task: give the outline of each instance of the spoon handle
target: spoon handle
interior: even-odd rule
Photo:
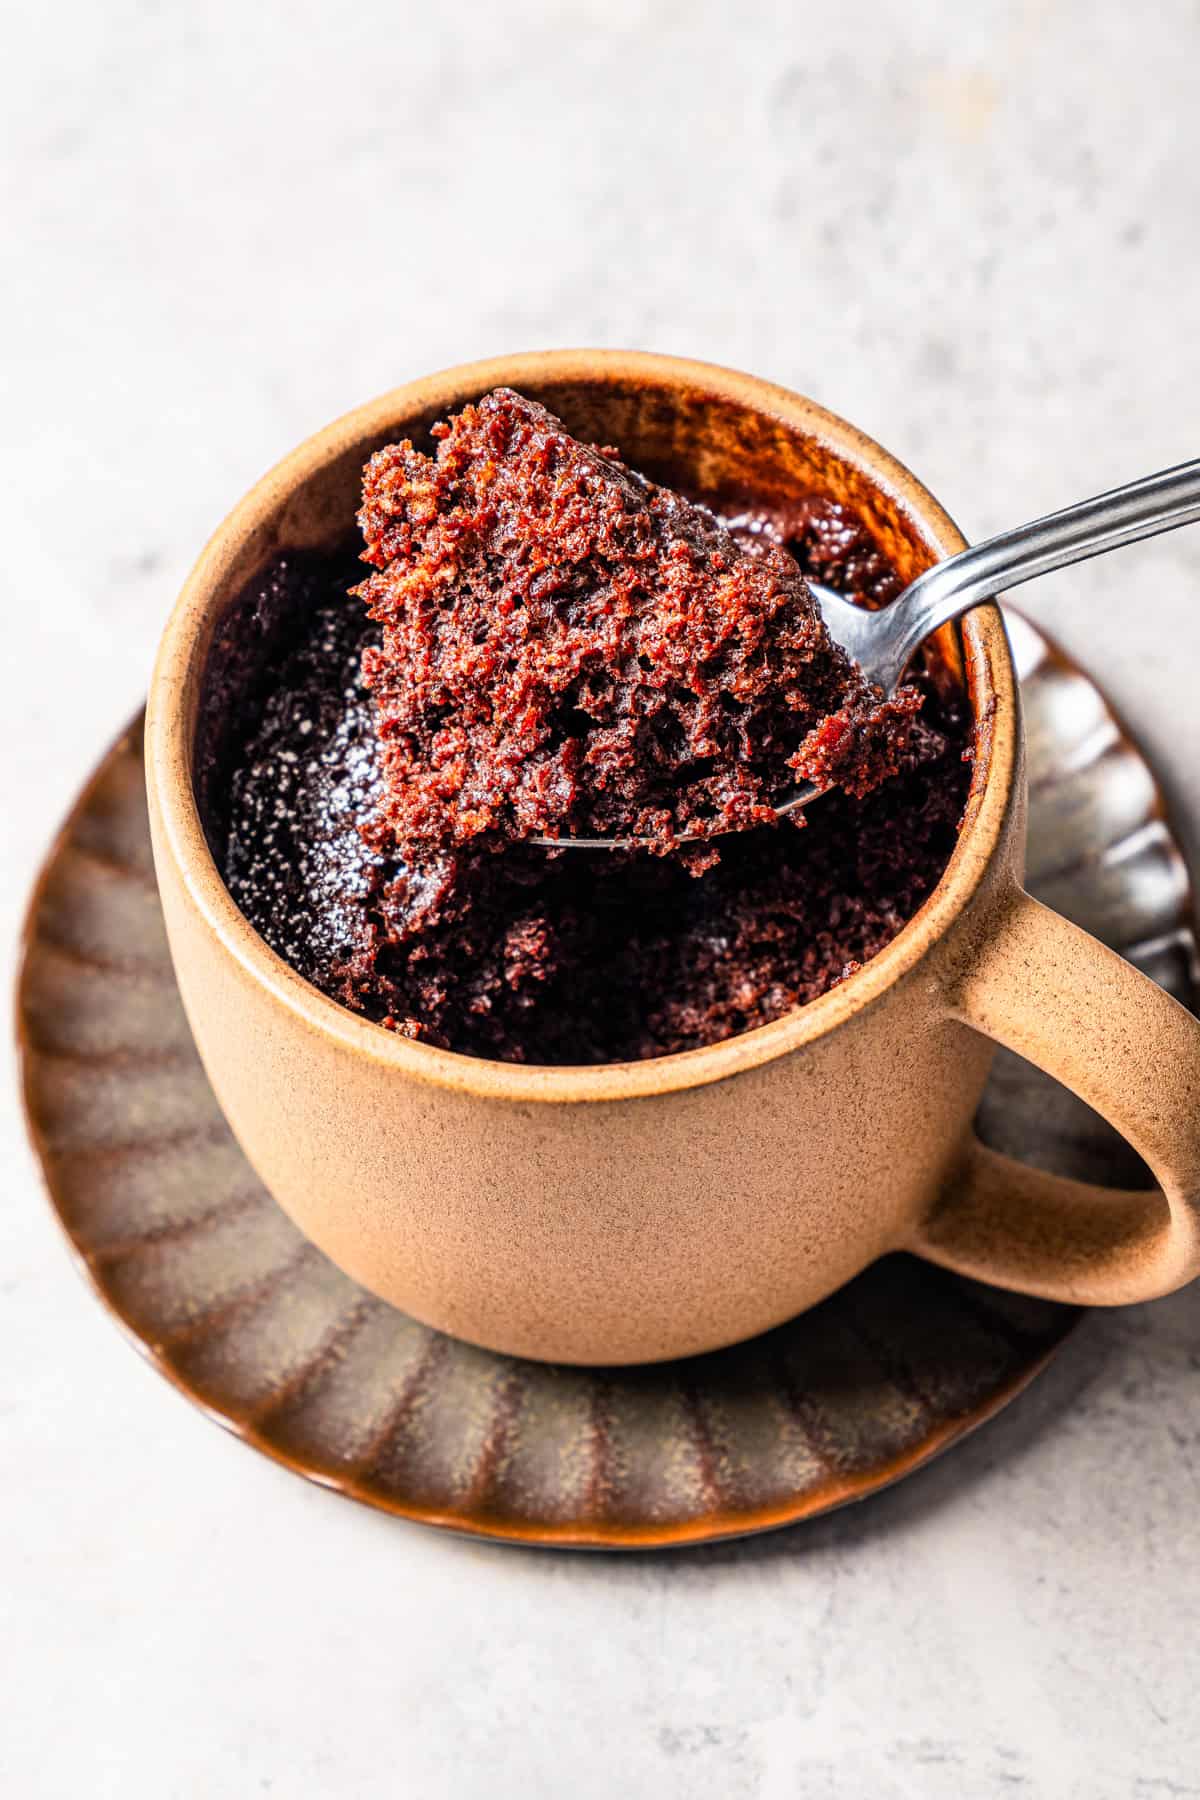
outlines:
[[[897,634],[888,648],[886,669],[879,668],[877,677],[890,693],[914,653],[930,634],[971,607],[1029,579],[1200,519],[1200,460],[1193,460],[1138,480],[986,540],[932,567],[912,583],[902,601],[890,612]]]

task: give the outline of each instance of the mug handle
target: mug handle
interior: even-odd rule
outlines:
[[[1103,1305],[1142,1301],[1170,1292],[1200,1273],[1200,1022],[1153,981],[1078,927],[1014,887],[962,968],[948,980],[947,999],[951,1016],[1026,1058],[1068,1087],[1109,1121],[1147,1162],[1160,1187],[1146,1191],[1107,1189],[1037,1170],[984,1146],[973,1133],[963,1162],[905,1247],[944,1267],[985,1282],[1069,1303]]]

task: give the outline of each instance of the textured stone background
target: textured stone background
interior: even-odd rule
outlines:
[[[512,5],[78,4],[28,7],[0,27],[2,458],[5,792],[0,884],[6,958],[37,854],[95,752],[140,701],[162,617],[201,540],[251,480],[299,438],[357,400],[427,369],[498,350],[590,343],[664,348],[742,366],[810,392],[887,442],[977,536],[1199,450],[1200,7],[1192,0],[813,6],[706,0]],[[1200,1630],[1200,1308],[1195,1294],[1093,1321],[1025,1401],[949,1459],[863,1508],[755,1545],[638,1561],[521,1555],[446,1541],[338,1504],[223,1439],[136,1362],[76,1283],[42,1202],[4,1080],[0,1228],[0,1640],[6,1647],[0,1779],[13,1796],[488,1796],[931,1796],[1030,1794],[1114,1800],[1200,1793],[1193,1650]],[[1193,846],[1200,809],[1200,711],[1196,704],[1200,530],[1043,583],[1025,599],[1106,680],[1165,771]]]

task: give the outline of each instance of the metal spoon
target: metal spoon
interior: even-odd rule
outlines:
[[[890,606],[873,612],[856,606],[826,587],[809,583],[828,630],[872,684],[891,696],[919,647],[940,627],[1002,591],[1052,571],[1200,519],[1200,460],[1193,460],[1107,492],[972,546],[922,573]],[[653,840],[638,836],[538,837],[529,841],[551,848],[616,849],[643,847]],[[775,808],[781,817],[803,808],[826,790],[807,782]],[[696,838],[681,834],[678,843]]]

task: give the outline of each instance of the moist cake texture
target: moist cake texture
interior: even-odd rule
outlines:
[[[908,750],[922,695],[912,686],[885,702],[829,636],[802,571],[780,542],[764,533],[750,546],[739,542],[708,510],[626,468],[615,449],[583,445],[537,403],[501,388],[433,429],[437,452],[429,457],[406,441],[382,449],[366,464],[360,521],[372,574],[357,590],[382,633],[365,657],[364,674],[377,702],[382,788],[379,821],[399,853],[413,861],[473,843],[513,842],[532,835],[636,835],[669,852],[680,833],[708,837],[765,823],[800,779],[863,794],[892,775]]]
[[[475,756],[441,788],[421,783],[410,803],[394,786],[397,769],[429,746],[435,685],[464,682],[474,663],[426,618],[428,690],[415,711],[405,712],[385,637],[409,632],[390,576],[408,531],[420,542],[420,608],[459,601],[436,551],[449,517],[440,497],[422,526],[412,524],[416,473],[429,478],[430,458],[419,471],[377,464],[367,473],[366,532],[384,566],[361,585],[360,545],[281,555],[250,584],[233,610],[205,697],[197,783],[210,841],[233,897],[271,947],[329,996],[403,1035],[469,1054],[519,1062],[591,1064],[656,1056],[709,1044],[768,1022],[822,994],[885,947],[931,892],[953,849],[970,778],[968,709],[946,681],[917,674],[894,732],[881,732],[871,781],[827,794],[810,809],[804,829],[769,822],[721,838],[715,862],[673,854],[548,851],[520,840],[553,818],[592,829],[637,815],[660,831],[660,853],[696,805],[705,818],[770,816],[770,770],[712,764],[694,778],[703,696],[639,682],[639,729],[626,733],[620,715],[629,691],[604,657],[610,723],[572,721],[581,760],[616,734],[612,782],[594,788],[544,734],[537,778],[523,774],[509,738],[514,777],[498,798],[472,782]],[[756,608],[755,621],[784,617],[795,639],[808,630],[794,584],[808,574],[867,605],[887,604],[901,583],[855,515],[816,494],[782,509],[714,513],[644,484],[606,454],[598,481],[606,498],[616,469],[627,521],[652,502],[694,552],[714,546]],[[756,678],[771,653],[760,644],[758,661],[734,647],[720,675],[743,688],[757,743],[783,730]],[[530,571],[525,605],[563,609],[573,647],[593,591],[542,593]],[[640,730],[665,750],[645,766],[623,759]],[[403,506],[381,500],[380,478],[390,471],[407,486]],[[488,645],[483,590],[476,575],[469,615]],[[549,634],[541,634],[530,679],[538,693]],[[689,763],[696,792],[680,806],[674,790]],[[849,692],[816,643],[841,706]]]

